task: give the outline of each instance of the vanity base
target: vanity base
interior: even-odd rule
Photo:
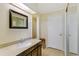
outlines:
[[[16,56],[42,56],[42,45],[41,41],[39,42],[33,46],[31,47],[19,54]]]

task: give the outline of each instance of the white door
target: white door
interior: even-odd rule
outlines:
[[[63,15],[54,16],[50,15],[49,17],[48,15],[48,40],[47,47],[55,48],[60,50],[64,50],[64,46],[63,48],[64,44],[63,41],[64,43],[63,38],[63,19],[64,21]]]
[[[78,26],[77,22],[78,24],[77,17],[77,13],[71,13],[69,14],[67,20],[68,18],[69,28],[69,52],[75,53],[78,54],[78,36],[77,38],[78,32]]]

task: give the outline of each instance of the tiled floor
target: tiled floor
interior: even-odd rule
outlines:
[[[44,49],[43,50],[43,56],[64,56],[64,52],[60,50],[51,48],[46,48]],[[70,53],[69,57],[70,56],[76,56],[76,54]]]

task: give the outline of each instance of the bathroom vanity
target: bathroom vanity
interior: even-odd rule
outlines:
[[[23,42],[17,43],[6,47],[0,48],[0,56],[41,56],[42,54],[42,47],[41,40],[33,39],[29,40],[27,40]]]
[[[42,54],[42,48],[41,41],[39,42],[31,47],[30,47],[24,51],[18,54],[17,56],[41,56]]]

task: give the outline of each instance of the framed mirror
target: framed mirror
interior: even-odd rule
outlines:
[[[18,29],[27,29],[28,27],[28,16],[25,15],[15,11],[10,9],[9,12],[9,28]]]

